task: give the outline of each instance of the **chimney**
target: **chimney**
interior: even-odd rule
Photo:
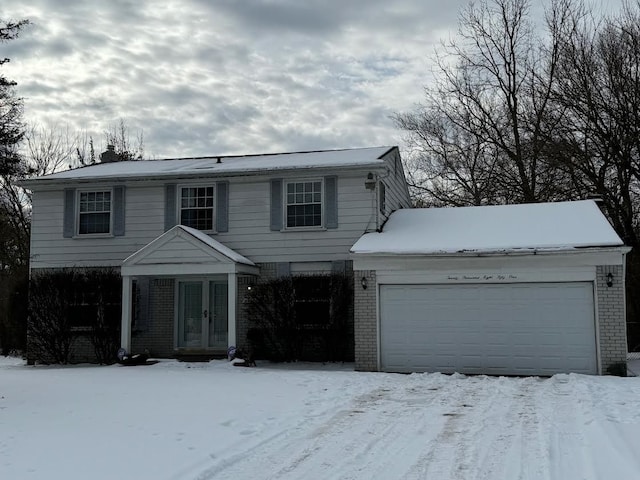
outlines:
[[[115,149],[114,145],[107,145],[107,150],[100,155],[100,159],[101,163],[110,163],[119,161],[119,157],[115,151]]]

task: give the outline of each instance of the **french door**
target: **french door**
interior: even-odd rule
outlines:
[[[226,278],[222,279],[205,279],[178,281],[177,310],[177,348],[208,349],[219,349],[226,350],[228,342],[228,286]]]

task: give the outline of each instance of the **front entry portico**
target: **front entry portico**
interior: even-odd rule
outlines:
[[[237,275],[257,275],[259,270],[254,263],[201,232],[191,228],[179,225],[172,228],[123,261],[121,272],[123,285],[122,306],[121,346],[130,352],[131,346],[132,306],[132,287],[134,279],[143,277],[172,279],[175,287],[173,306],[174,322],[174,333],[173,348],[175,353],[202,352],[220,353],[226,351],[227,347],[236,344],[236,317]]]

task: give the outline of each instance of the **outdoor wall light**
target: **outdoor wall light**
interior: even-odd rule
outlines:
[[[361,281],[361,285],[364,291],[365,290],[366,290],[368,286],[368,282],[366,277],[362,277]]]
[[[372,174],[371,172],[367,174],[367,177],[365,181],[365,188],[369,190],[375,190],[376,184],[373,173]]]
[[[610,272],[609,272],[606,277],[606,283],[607,287],[612,287],[613,283],[613,274]]]

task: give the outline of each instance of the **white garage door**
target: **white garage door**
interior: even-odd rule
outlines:
[[[550,375],[561,372],[597,373],[594,310],[592,284],[587,282],[571,283],[464,285],[380,285],[381,334],[381,370],[395,372],[451,372],[511,375]]]

